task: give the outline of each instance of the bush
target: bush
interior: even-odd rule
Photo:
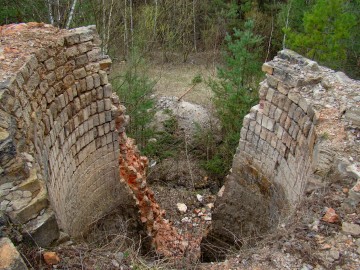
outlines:
[[[208,84],[214,93],[214,103],[217,115],[220,120],[222,128],[222,143],[217,147],[213,156],[205,165],[206,168],[216,174],[226,174],[230,167],[240,136],[240,131],[242,124],[242,120],[249,111],[251,107],[257,103],[257,92],[253,90],[258,86],[261,75],[260,49],[261,38],[252,34],[253,25],[252,21],[248,21],[243,31],[234,28],[234,36],[226,35],[226,51],[224,56],[225,66],[218,69],[218,80],[209,80]]]
[[[126,129],[129,136],[135,139],[140,149],[145,147],[149,139],[153,136],[154,132],[150,125],[155,113],[154,106],[154,101],[152,97],[155,82],[149,79],[145,74],[146,66],[145,64],[139,55],[133,52],[129,61],[128,61],[126,70],[112,81],[115,90],[119,96],[121,102],[127,107],[127,113],[130,117],[130,122]]]

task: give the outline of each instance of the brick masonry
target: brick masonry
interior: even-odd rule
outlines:
[[[36,34],[45,37],[51,30],[54,36],[51,42],[38,40],[37,48],[30,53],[24,52],[23,58],[17,57],[16,63],[23,61],[17,71],[3,76],[0,85],[0,203],[1,211],[5,211],[13,223],[24,224],[24,229],[32,233],[39,245],[45,246],[58,237],[58,227],[72,236],[79,236],[87,226],[118,206],[134,206],[135,202],[126,184],[119,180],[119,150],[118,131],[115,122],[124,118],[123,109],[108,82],[107,73],[110,67],[111,60],[100,52],[99,39],[93,26],[79,28],[67,31],[59,30],[47,25],[36,26]],[[30,38],[25,35],[32,31],[32,25],[15,25],[15,31],[24,36],[25,43]],[[20,50],[22,46],[14,44],[12,48]],[[41,230],[46,227],[48,231],[42,235]]]
[[[240,246],[242,237],[261,235],[277,224],[280,214],[292,209],[300,202],[309,179],[319,176],[319,171],[324,170],[328,174],[336,152],[338,160],[345,160],[351,151],[358,151],[357,140],[353,135],[343,136],[347,130],[356,130],[360,116],[355,114],[353,109],[360,106],[360,83],[347,78],[344,74],[326,68],[289,50],[282,50],[273,61],[264,64],[262,69],[266,74],[266,78],[259,86],[259,104],[251,108],[250,112],[243,120],[240,139],[231,170],[215,204],[212,227],[202,244],[202,253],[212,260],[219,258],[224,255],[224,247],[234,245]],[[329,136],[327,140],[319,140],[319,134]],[[346,115],[342,117],[345,111],[351,113],[351,122]],[[352,149],[346,155],[343,149]]]

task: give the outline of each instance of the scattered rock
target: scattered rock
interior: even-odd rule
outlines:
[[[112,260],[112,264],[115,268],[119,268],[120,266],[120,265],[116,260]]]
[[[210,203],[206,205],[209,209],[212,209],[214,207],[214,203]]]
[[[338,216],[333,208],[328,208],[325,214],[322,218],[321,220],[329,223],[335,223],[340,221],[339,216]]]
[[[46,263],[46,264],[51,265],[55,265],[59,263],[60,262],[60,258],[59,257],[56,253],[57,252],[44,252],[43,257]]]
[[[204,201],[203,200],[203,196],[199,194],[196,194],[197,200],[200,202]]]
[[[0,269],[3,270],[26,270],[28,269],[21,256],[9,238],[0,238]]]
[[[360,236],[360,227],[359,225],[345,222],[343,222],[342,225],[342,230],[345,234],[349,234],[353,236]]]
[[[324,244],[320,246],[320,250],[327,250],[331,249],[332,246],[329,244]]]
[[[329,251],[329,255],[335,260],[338,260],[340,258],[340,254],[338,250],[334,249],[332,249]]]
[[[178,208],[179,212],[184,213],[186,213],[187,209],[187,206],[183,203],[177,203],[177,210]]]
[[[114,254],[114,257],[116,261],[120,264],[121,264],[124,258],[124,254],[122,252],[118,252]]]
[[[302,270],[310,270],[314,269],[311,265],[307,264],[304,264],[301,269]]]

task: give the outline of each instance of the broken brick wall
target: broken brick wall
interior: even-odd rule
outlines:
[[[99,39],[93,26],[79,28],[71,30],[61,30],[48,25],[35,23],[1,26],[1,45],[0,56],[1,60],[0,83],[0,210],[6,212],[12,222],[23,225],[24,230],[30,232],[39,245],[47,245],[58,236],[58,227],[73,236],[81,234],[88,225],[120,205],[126,208],[135,207],[135,202],[126,184],[119,179],[119,141],[115,121],[122,126],[124,119],[122,108],[108,81],[107,74],[111,62],[109,58],[101,53]]]
[[[360,127],[360,82],[349,79],[345,74],[324,67],[289,50],[283,50],[271,61],[263,65],[263,70],[266,74],[266,79],[260,84],[259,93],[260,101],[243,120],[239,145],[233,161],[232,169],[215,204],[212,227],[202,245],[203,253],[212,260],[223,256],[224,248],[234,244],[240,247],[242,237],[260,236],[277,225],[281,213],[287,209],[291,210],[299,203],[309,182],[321,183],[325,177],[330,177],[334,180],[343,173],[338,168],[350,166],[345,161],[351,151],[358,151],[354,156],[359,156],[356,134]]]

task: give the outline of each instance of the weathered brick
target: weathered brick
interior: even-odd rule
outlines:
[[[64,86],[65,88],[69,88],[70,87],[75,83],[75,79],[73,75],[70,74],[70,75],[65,76],[64,80],[63,78]]]
[[[84,68],[81,68],[74,70],[73,75],[74,73],[75,79],[78,79],[76,80],[84,78],[87,76],[87,73]]]
[[[93,75],[94,83],[94,87],[96,88],[100,86],[100,78],[99,73],[98,75],[97,73]]]
[[[94,88],[94,84],[93,77],[91,76],[87,76],[86,79],[86,90],[88,90],[88,91]]]
[[[55,69],[56,68],[56,64],[54,58],[49,58],[51,59],[46,60],[44,63],[47,69],[47,70],[51,71]]]
[[[93,48],[91,51],[87,52],[87,57],[88,55],[89,62],[94,62],[100,59],[101,53],[101,49],[99,48]]]
[[[275,90],[273,88],[269,88],[267,92],[266,99],[267,101],[272,102],[273,94],[274,96]]]
[[[69,58],[79,55],[79,51],[77,47],[78,46],[73,46],[68,48],[67,48],[65,52],[66,57]]]
[[[100,82],[102,86],[108,84],[108,80],[107,73],[105,71],[101,70],[99,72],[100,78]]]
[[[87,64],[89,62],[88,59],[87,55],[85,54],[83,55],[79,55],[81,56],[76,57],[75,62],[77,67],[83,66]]]
[[[110,98],[112,94],[112,88],[111,84],[108,84],[103,87],[104,91],[104,98]]]

